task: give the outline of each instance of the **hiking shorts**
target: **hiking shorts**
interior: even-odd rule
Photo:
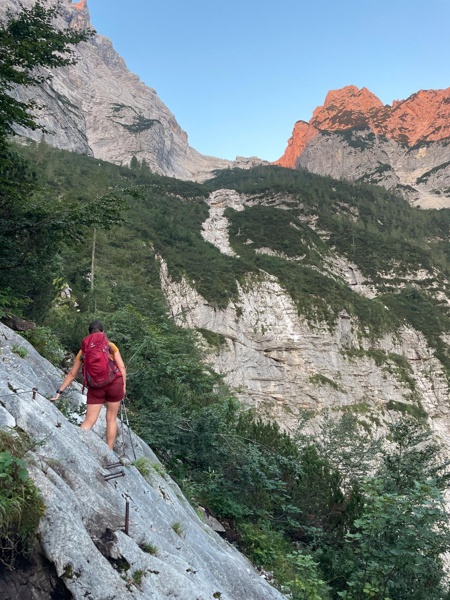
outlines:
[[[115,378],[111,383],[104,387],[98,388],[88,388],[87,397],[87,404],[103,404],[106,402],[119,402],[124,398],[123,389],[123,380],[121,376]]]

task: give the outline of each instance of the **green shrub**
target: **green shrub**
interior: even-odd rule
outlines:
[[[176,534],[182,538],[185,531],[186,528],[185,525],[180,522],[175,522],[173,523],[172,523],[171,527]]]
[[[50,327],[37,327],[35,328],[23,333],[22,335],[27,341],[33,345],[37,352],[56,366],[59,366],[64,357],[64,350],[59,341],[58,337],[55,335]]]
[[[12,346],[11,351],[16,354],[21,358],[25,358],[28,354],[28,350],[25,348],[16,344]]]
[[[144,543],[140,545],[141,550],[145,552],[154,556],[158,556],[158,550],[157,546],[152,543],[148,542],[149,543]]]
[[[141,570],[138,570],[132,573],[132,580],[135,586],[138,587],[142,584],[143,577],[145,576],[145,571]]]
[[[144,477],[149,476],[151,472],[150,460],[148,458],[144,457],[139,457],[132,463]]]
[[[36,539],[36,531],[45,507],[32,480],[28,477],[28,473],[24,462],[21,457],[27,448],[26,442],[17,435],[1,432],[0,441],[0,563],[12,570],[20,557],[27,557],[33,549]],[[18,452],[19,456],[13,455]]]
[[[422,406],[415,404],[410,404],[398,401],[390,400],[386,405],[386,409],[393,411],[397,411],[413,417],[417,419],[427,419],[427,413]]]
[[[341,387],[335,382],[322,374],[318,373],[315,374],[309,377],[309,382],[314,384],[321,385],[327,385],[338,391],[343,391]]]
[[[315,561],[311,555],[302,553],[297,551],[290,554],[287,557],[291,563],[294,574],[294,578],[286,583],[292,595],[292,600],[325,600],[329,597],[328,593],[330,589],[321,576],[319,564]]]
[[[226,340],[225,336],[219,333],[214,332],[210,330],[202,328],[195,329],[201,334],[206,341],[208,345],[215,349],[218,353],[222,346],[226,344]]]
[[[145,457],[139,457],[132,463],[138,470],[145,479],[150,482],[152,473],[156,473],[158,475],[163,478],[167,475],[164,467],[161,463],[157,462],[152,462],[149,458]]]
[[[257,523],[243,523],[240,528],[241,537],[240,540],[240,546],[248,558],[257,566],[261,566],[267,569],[273,570],[278,575],[284,568],[285,558],[289,551],[290,547],[286,539],[282,534],[271,527],[270,522],[261,521]]]

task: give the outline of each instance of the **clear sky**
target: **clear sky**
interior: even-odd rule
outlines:
[[[168,0],[88,0],[92,24],[98,32],[110,38],[130,69],[155,90],[188,135],[190,145],[203,154],[230,159],[240,156],[258,156],[269,161],[281,157],[296,120],[309,120],[315,107],[323,104],[327,91],[350,85],[368,88],[386,104],[403,99],[421,89],[440,89],[450,87],[450,46],[449,42],[450,0],[260,0],[192,1]]]

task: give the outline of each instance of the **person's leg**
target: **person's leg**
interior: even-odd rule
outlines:
[[[100,412],[103,405],[102,403],[98,404],[87,404],[87,409],[85,419],[81,425],[80,424],[81,429],[88,430],[92,429],[96,422],[98,418]]]
[[[115,402],[106,402],[106,440],[108,445],[111,450],[113,450],[113,448],[117,433],[117,418],[118,412],[120,405],[120,400]]]

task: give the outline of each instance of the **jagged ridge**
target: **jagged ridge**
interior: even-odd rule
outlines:
[[[383,104],[375,95],[365,88],[359,89],[354,86],[348,86],[339,90],[329,91],[324,104],[316,108],[310,121],[297,121],[285,152],[275,164],[290,168],[303,167],[316,173],[354,180],[367,181],[402,190],[411,202],[419,202],[422,207],[437,207],[448,206],[450,202],[447,197],[448,175],[446,170],[448,158],[447,142],[450,135],[450,88],[442,90],[421,90],[405,100],[393,102],[392,106]]]
[[[369,128],[376,134],[412,146],[420,142],[431,141],[439,141],[450,137],[450,88],[443,90],[422,90],[401,101],[394,101],[392,106],[385,105],[373,94],[365,88],[359,89],[355,86],[348,86],[338,90],[329,91],[323,105],[316,108],[309,123],[300,120],[296,123],[285,154],[275,163],[285,167],[295,168],[296,162],[304,149],[307,142],[322,131],[337,131],[358,128]]]

